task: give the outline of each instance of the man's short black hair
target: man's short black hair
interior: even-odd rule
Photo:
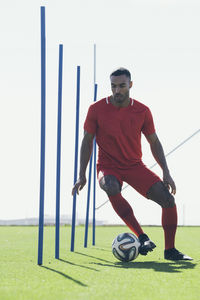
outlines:
[[[110,77],[113,76],[117,76],[126,75],[131,81],[131,73],[126,69],[124,68],[120,68],[116,70],[111,73]]]

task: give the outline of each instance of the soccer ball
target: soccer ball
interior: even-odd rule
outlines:
[[[112,244],[112,252],[115,257],[120,260],[126,262],[136,259],[139,253],[140,242],[139,241],[135,235],[131,233],[121,233],[123,234],[119,234],[114,240]]]

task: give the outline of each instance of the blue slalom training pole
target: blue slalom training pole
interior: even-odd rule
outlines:
[[[89,217],[90,196],[91,184],[92,165],[93,159],[93,152],[94,154],[94,182],[93,189],[94,187],[93,194],[93,234],[93,246],[95,242],[95,208],[94,210],[95,205],[96,191],[95,192],[96,186],[96,142],[94,138],[93,147],[93,151],[90,159],[89,168],[88,186],[87,199],[86,213],[85,230],[84,247],[87,247],[88,235]],[[96,101],[97,95],[97,84],[95,84],[94,89],[94,102]]]
[[[46,74],[46,54],[45,27],[45,7],[41,6],[41,146],[40,167],[40,192],[39,213],[39,226],[38,247],[38,265],[42,265],[43,257],[43,241],[44,221],[44,200],[45,178],[45,130],[46,108]]]
[[[94,169],[93,176],[93,218],[92,229],[93,227],[92,234],[92,245],[95,245],[95,231],[96,217],[95,213],[96,201],[96,140],[94,137],[94,144],[93,148],[94,158],[94,166],[93,171]],[[98,85],[95,82],[94,98],[94,102],[96,102],[97,98],[97,89]]]
[[[61,43],[59,46],[59,64],[58,85],[58,106],[57,127],[57,163],[56,184],[56,221],[55,240],[55,258],[59,260],[59,254],[60,234],[60,174],[61,154],[61,130],[62,110],[62,83],[63,63],[63,46]]]
[[[88,186],[87,199],[86,213],[85,230],[84,245],[85,249],[87,247],[88,235],[89,216],[90,197],[91,182],[92,168],[93,156],[93,152],[90,159],[89,168]]]
[[[80,98],[80,66],[77,66],[77,83],[76,102],[76,123],[75,142],[75,153],[74,172],[74,184],[75,184],[77,180],[78,162],[78,149],[79,131],[79,116]],[[75,233],[76,214],[76,198],[77,194],[75,193],[73,197],[73,201],[72,218],[71,238],[71,249],[72,253],[74,251]]]

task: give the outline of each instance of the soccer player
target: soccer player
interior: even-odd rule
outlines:
[[[175,237],[177,226],[177,211],[174,196],[176,192],[176,187],[169,171],[162,146],[156,133],[152,116],[149,108],[145,105],[134,99],[130,98],[129,93],[132,86],[131,75],[127,69],[121,68],[113,72],[110,76],[112,95],[93,104],[89,108],[84,125],[84,136],[82,141],[80,157],[80,167],[79,178],[73,188],[72,193],[78,192],[86,185],[86,170],[92,151],[94,135],[99,148],[97,168],[98,179],[100,186],[106,193],[115,211],[124,222],[138,237],[141,244],[139,252],[144,255],[153,250],[156,246],[143,231],[140,225],[134,215],[132,208],[121,193],[123,181],[127,182],[131,186],[142,195],[148,199],[152,200],[161,206],[162,210],[162,226],[164,231],[165,243],[164,258],[170,260],[192,260],[192,258],[179,252],[175,247]],[[163,172],[163,180],[145,166],[142,161],[141,142],[141,133],[144,134],[150,146],[153,155]]]

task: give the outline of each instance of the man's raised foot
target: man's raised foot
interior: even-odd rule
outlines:
[[[153,250],[156,246],[149,238],[146,234],[143,234],[139,235],[138,239],[139,239],[141,246],[140,244],[139,253],[142,255],[148,255],[146,254],[150,251],[154,251]]]

